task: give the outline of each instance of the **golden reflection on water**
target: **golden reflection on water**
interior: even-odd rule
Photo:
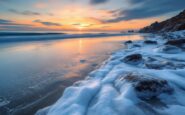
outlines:
[[[110,37],[94,38],[89,38],[73,39],[69,39],[67,40],[54,42],[52,45],[57,49],[60,50],[65,49],[65,51],[69,52],[73,52],[75,50],[76,52],[77,48],[79,53],[83,53],[88,52],[93,50],[91,49],[92,47],[94,51],[98,51],[97,50],[106,48],[108,47],[103,47],[105,46],[101,44],[104,43],[110,43],[111,45],[111,42],[119,42],[127,40],[139,40],[143,38],[143,37],[138,35],[134,35],[132,36],[116,36]]]
[[[83,44],[83,40],[79,39],[79,48],[78,52],[82,53],[81,52],[83,47],[82,48]]]
[[[9,92],[18,90],[21,91],[28,87],[32,86],[36,86],[41,83],[46,83],[46,85],[51,84],[57,81],[61,81],[65,78],[76,79],[84,79],[88,74],[88,73],[97,68],[101,65],[101,63],[109,57],[111,53],[123,47],[123,42],[126,40],[138,40],[143,38],[139,35],[133,35],[131,36],[115,36],[111,37],[91,38],[76,38],[72,39],[50,40],[40,41],[12,43],[1,44],[0,47],[0,79],[2,87],[0,87],[0,90],[6,91],[7,95],[9,95]],[[12,91],[8,91],[8,89]]]
[[[57,55],[60,57],[65,57],[67,61],[68,59],[69,61],[76,63],[68,68],[68,69],[70,72],[64,77],[76,77],[83,76],[83,74],[82,70],[86,69],[84,68],[89,68],[89,63],[95,63],[93,62],[102,63],[100,62],[108,57],[107,53],[108,54],[110,55],[111,52],[118,49],[123,46],[122,42],[126,40],[138,40],[142,39],[142,36],[135,35],[133,36],[118,36],[102,38],[87,38],[75,39],[71,39],[53,42],[51,46],[54,47],[55,51],[52,51],[53,53],[56,52],[56,53],[52,55]],[[87,60],[87,62],[85,63],[80,63],[80,60]]]
[[[64,49],[65,52],[70,52],[78,49],[78,52],[82,53],[85,52],[89,51],[90,48],[92,48],[92,46],[97,46],[96,49],[102,48],[104,48],[100,46],[100,43],[117,42],[127,40],[139,40],[143,38],[142,36],[138,35],[131,35],[127,36],[114,36],[110,37],[92,38],[79,38],[69,39],[65,39],[50,41],[41,41],[35,42],[21,43],[12,47],[11,48],[10,46],[11,50],[18,51],[22,51],[39,50],[40,48],[47,47],[52,47],[56,48],[59,52]]]

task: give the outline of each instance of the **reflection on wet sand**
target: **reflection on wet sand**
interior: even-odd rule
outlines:
[[[123,46],[122,41],[129,40],[138,40],[144,38],[139,35],[131,35],[129,36],[119,36],[100,38],[90,38],[72,39],[56,40],[44,41],[30,42],[14,43],[2,44],[0,47],[0,77],[0,96],[5,98],[11,102],[7,107],[10,109],[13,109],[21,105],[22,103],[27,104],[36,100],[41,97],[51,94],[53,94],[48,98],[53,101],[47,103],[45,102],[41,104],[43,106],[36,106],[33,111],[52,103],[59,98],[62,93],[59,93],[57,97],[52,95],[56,95],[57,90],[60,91],[74,82],[78,80],[82,79],[91,71],[98,67],[104,60],[108,58],[111,53],[117,50]]]

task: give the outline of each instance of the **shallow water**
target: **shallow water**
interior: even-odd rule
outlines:
[[[138,40],[144,38],[140,35],[130,35],[128,36],[122,36],[104,37],[98,38],[66,39],[58,40],[40,41],[34,42],[6,43],[0,44],[0,97],[5,100],[9,102],[15,98],[16,98],[28,95],[37,89],[41,89],[48,86],[52,84],[52,85],[67,78],[85,77],[86,74],[100,65],[104,60],[108,58],[111,53],[119,49],[124,46],[122,41],[133,39],[131,40]]]

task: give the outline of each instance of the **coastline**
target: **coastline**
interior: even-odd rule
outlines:
[[[92,33],[86,34],[54,34],[56,33],[51,34],[47,33],[38,35],[40,34],[39,33],[37,34],[32,34],[30,35],[29,33],[29,36],[23,35],[25,34],[21,35],[10,35],[12,36],[5,35],[1,36],[0,41],[0,43],[4,43],[19,42],[34,41],[52,40],[63,39],[81,38],[90,38],[103,37],[118,36],[123,36],[134,35],[138,33],[133,33],[129,34],[128,32],[128,34],[122,33],[116,33],[110,34],[106,33],[90,34]]]
[[[183,76],[185,75],[185,61],[183,49],[181,49],[175,46],[169,46],[164,44],[168,42],[168,40],[181,38],[185,36],[184,31],[171,33],[162,35],[154,35],[151,37],[144,40],[134,42],[130,41],[125,42],[127,45],[128,49],[124,49],[119,51],[115,53],[98,69],[92,72],[87,76],[85,80],[80,81],[69,87],[65,90],[63,96],[53,105],[47,108],[38,111],[36,115],[49,114],[53,114],[57,115],[61,113],[66,114],[79,114],[81,115],[86,114],[90,115],[97,114],[118,114],[122,113],[133,114],[167,114],[174,115],[175,113],[184,114],[184,106],[185,102],[182,101],[184,93],[183,90],[185,86],[180,82],[184,80]],[[175,102],[171,101],[175,99]],[[119,109],[120,106],[123,109]],[[104,108],[104,111],[101,109]]]
[[[147,0],[52,0],[0,0],[1,11],[0,22],[0,115],[185,115],[185,0],[163,0],[159,1]]]

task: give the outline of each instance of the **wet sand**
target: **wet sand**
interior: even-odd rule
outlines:
[[[38,110],[51,105],[53,104],[62,96],[63,92],[65,89],[66,88],[72,85],[73,85],[74,82],[81,80],[83,80],[88,74],[89,73],[100,66],[100,64],[98,65],[87,68],[81,72],[81,75],[77,76],[78,75],[73,76],[67,75],[65,79],[59,82],[49,86],[40,91],[38,91],[34,93],[19,100],[15,100],[14,103],[11,104],[7,107],[13,107],[14,109],[14,106],[20,104],[24,103],[28,105],[20,107],[10,112],[11,114],[16,115],[31,115],[35,114]]]
[[[112,53],[119,49],[124,47],[123,42],[130,39],[142,39],[142,36],[138,35],[123,36],[99,38],[90,38],[76,39],[60,40],[48,41],[36,42],[32,42],[9,44],[1,45],[1,49],[0,58],[2,65],[0,69],[5,71],[0,72],[1,80],[0,90],[2,93],[0,96],[5,98],[11,102],[4,106],[0,107],[0,114],[7,115],[5,114],[26,115],[32,115],[38,110],[42,108],[50,105],[54,103],[61,97],[63,92],[65,88],[72,85],[76,81],[84,79],[88,74],[88,73],[97,68],[101,65],[103,61],[107,59],[110,55]],[[9,80],[9,84],[5,83]]]

